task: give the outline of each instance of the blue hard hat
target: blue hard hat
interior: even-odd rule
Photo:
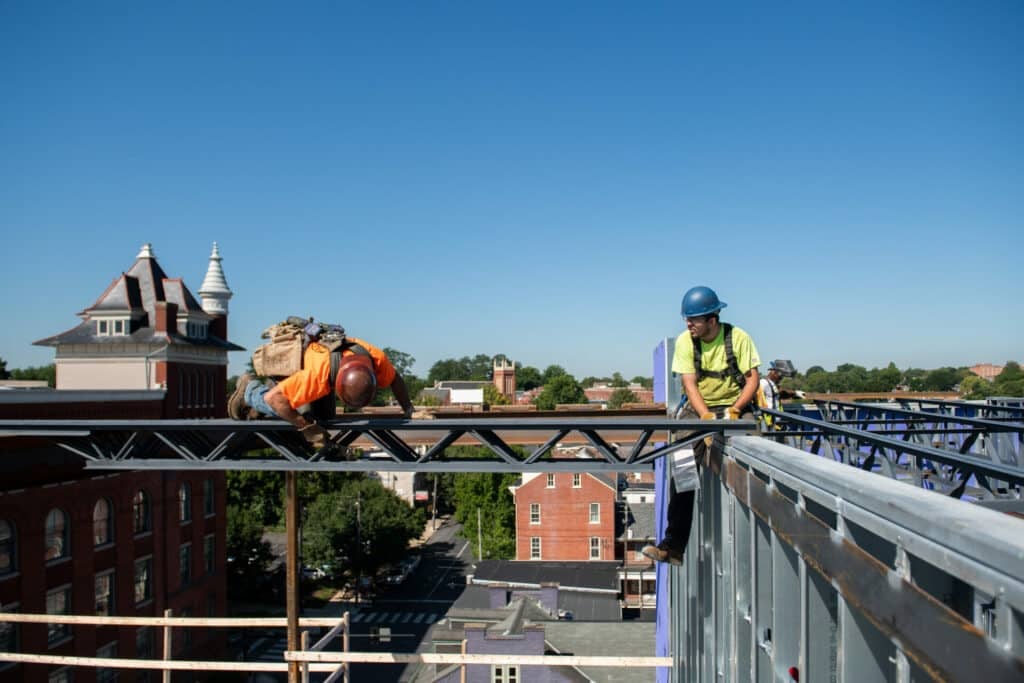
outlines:
[[[712,314],[726,307],[726,303],[720,301],[715,291],[705,286],[695,286],[688,290],[683,297],[681,311],[682,317],[697,317]]]

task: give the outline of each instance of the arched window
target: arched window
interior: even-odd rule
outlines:
[[[151,519],[150,500],[148,495],[145,491],[140,489],[133,498],[133,534],[138,535],[151,531]]]
[[[179,521],[184,524],[191,521],[191,487],[189,482],[183,482],[179,488]]]
[[[100,498],[94,505],[93,514],[93,536],[94,546],[102,546],[113,542],[113,510],[112,505],[108,499],[104,498]]]
[[[17,550],[15,528],[12,522],[5,520],[0,520],[0,577],[17,571]]]
[[[69,539],[69,526],[67,513],[60,509],[54,508],[47,513],[45,528],[45,549],[44,560],[50,561],[70,556]]]

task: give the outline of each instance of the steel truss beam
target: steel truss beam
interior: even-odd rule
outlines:
[[[970,452],[970,447],[978,437],[1024,432],[1024,425],[1001,423],[865,404],[822,401],[820,407],[823,421],[787,412],[763,410],[783,428],[776,437],[813,453],[830,457],[865,470],[877,469],[893,478],[911,481],[921,487],[932,488],[956,498],[963,495],[972,476],[977,483],[970,493],[980,499],[1020,499],[1024,480],[1024,467]],[[936,434],[966,436],[958,451],[930,446]],[[884,415],[888,412],[896,417],[881,420],[861,415]],[[931,420],[920,427],[922,416]]]
[[[88,470],[210,470],[487,472],[632,471],[652,468],[654,459],[684,447],[710,434],[752,433],[758,429],[755,420],[672,420],[664,417],[603,417],[472,418],[425,420],[386,418],[337,419],[327,425],[332,437],[327,447],[313,451],[290,424],[279,420],[239,422],[230,420],[0,420],[0,437],[14,435],[41,438],[83,458]],[[555,458],[555,448],[575,435],[578,442],[598,452],[599,458]],[[478,459],[450,458],[446,450],[460,439],[485,448],[486,457]],[[362,444],[382,450],[388,458],[352,456],[352,446]],[[670,430],[688,431],[687,439],[667,444]],[[540,444],[540,448],[524,453],[509,442]]]

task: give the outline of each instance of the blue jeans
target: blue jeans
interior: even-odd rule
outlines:
[[[258,380],[251,380],[245,388],[244,397],[245,403],[256,410],[263,415],[274,417],[279,417],[275,411],[265,402],[264,397],[269,388]]]

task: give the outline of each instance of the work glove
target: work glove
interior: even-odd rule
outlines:
[[[713,420],[717,418],[714,413],[709,411],[702,414],[701,417],[702,420]],[[707,448],[711,448],[714,438],[714,434],[710,434],[704,438],[704,442]]]
[[[740,419],[741,412],[739,408],[731,407],[726,410],[726,419],[736,420]]]
[[[804,391],[798,390],[794,392],[795,397],[799,399],[804,399],[806,395]]]
[[[411,419],[424,420],[431,420],[435,418],[434,414],[432,412],[425,410],[417,410],[411,413]]]
[[[299,430],[303,437],[310,445],[319,450],[327,446],[329,437],[327,430],[317,423],[312,423]]]

